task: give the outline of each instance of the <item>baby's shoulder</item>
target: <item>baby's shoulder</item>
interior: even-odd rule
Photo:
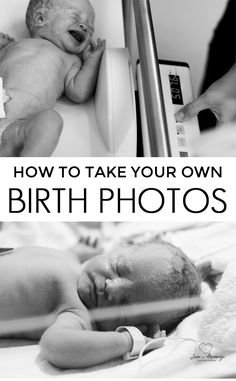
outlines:
[[[65,59],[68,66],[70,68],[76,65],[76,66],[81,67],[82,65],[82,61],[80,57],[76,55],[67,53],[66,52],[62,52],[64,53],[64,59]]]
[[[16,262],[20,262],[25,269],[31,268],[32,272],[34,268],[39,273],[46,274],[55,278],[60,277],[65,277],[71,278],[74,271],[75,273],[75,265],[72,261],[70,256],[65,253],[61,251],[49,248],[39,247],[26,247],[22,248],[15,249],[11,258]]]
[[[52,44],[48,41],[43,39],[36,38],[32,38],[28,37],[30,38],[24,38],[17,41],[9,45],[9,49],[13,54],[17,54],[17,56],[21,59],[23,58],[34,57],[38,59],[39,56],[46,58],[46,59],[53,54],[54,56],[57,54],[54,45]]]

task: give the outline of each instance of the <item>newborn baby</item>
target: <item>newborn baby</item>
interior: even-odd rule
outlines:
[[[105,48],[105,41],[97,40],[97,45],[92,39],[94,29],[95,13],[88,0],[31,0],[26,13],[26,22],[31,38],[27,38],[17,42],[6,34],[0,33],[0,77],[3,81],[4,115],[0,115],[0,156],[47,156],[51,155],[57,144],[63,124],[62,118],[53,108],[57,99],[64,93],[68,98],[77,103],[85,102],[94,93],[101,58]]]
[[[0,336],[5,337],[41,339],[41,355],[51,363],[62,368],[80,368],[92,366],[121,356],[132,350],[133,344],[130,333],[126,331],[118,332],[113,331],[119,326],[138,326],[146,336],[153,336],[157,324],[163,329],[168,331],[174,328],[182,319],[194,310],[187,305],[182,309],[176,300],[175,308],[160,311],[158,306],[151,312],[147,312],[143,305],[141,314],[137,307],[141,303],[171,300],[196,296],[200,294],[200,279],[195,267],[179,249],[169,244],[159,241],[155,243],[148,243],[140,245],[122,246],[111,253],[98,256],[88,261],[85,265],[81,266],[75,258],[65,253],[61,253],[51,249],[35,248],[22,248],[2,253],[0,257]],[[25,321],[23,328],[20,319],[44,316],[51,315],[49,320],[42,320],[42,326],[35,328],[29,325],[29,320]],[[7,325],[14,319],[14,332],[3,332],[4,320]],[[151,339],[145,336],[145,343]],[[131,313],[127,310],[128,305],[131,309]],[[107,315],[110,310],[112,316]],[[96,316],[96,311],[101,314]],[[112,307],[112,310],[105,309]]]

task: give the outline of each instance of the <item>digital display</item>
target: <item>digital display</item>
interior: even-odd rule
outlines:
[[[182,157],[188,157],[189,156],[187,152],[181,151],[179,153],[181,158]]]
[[[169,75],[170,86],[171,90],[172,103],[175,105],[181,105],[185,104],[183,102],[182,92],[181,90],[180,77],[177,75]]]

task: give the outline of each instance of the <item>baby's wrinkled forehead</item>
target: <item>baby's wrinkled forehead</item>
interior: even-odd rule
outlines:
[[[69,8],[73,8],[79,12],[83,13],[90,17],[94,23],[95,19],[95,13],[94,9],[91,4],[88,0],[49,0],[50,6],[54,8],[62,8],[64,9]]]

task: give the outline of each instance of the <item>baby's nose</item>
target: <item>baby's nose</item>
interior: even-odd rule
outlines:
[[[122,299],[123,301],[124,296],[126,293],[126,289],[127,289],[126,285],[124,281],[118,278],[116,279],[107,279],[105,285],[105,293],[106,291],[108,301],[116,303],[119,303]]]
[[[80,25],[79,25],[81,29],[85,32],[87,32],[88,28],[86,24],[80,23]]]

